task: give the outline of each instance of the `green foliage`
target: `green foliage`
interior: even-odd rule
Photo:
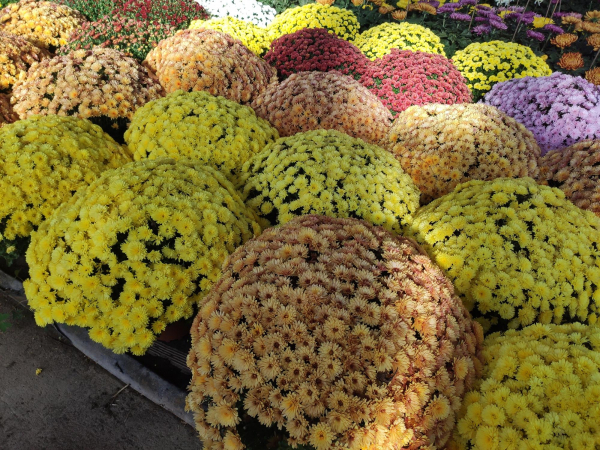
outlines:
[[[95,21],[106,15],[111,13],[117,6],[117,1],[113,0],[57,0],[57,2],[70,7],[82,13],[89,21]]]
[[[298,6],[302,6],[309,3],[313,3],[313,0],[258,0],[264,4],[273,7],[277,12],[279,14],[288,9],[293,8]]]

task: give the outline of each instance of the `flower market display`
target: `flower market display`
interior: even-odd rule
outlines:
[[[43,326],[54,321],[88,328],[91,339],[118,353],[131,352],[141,356],[167,324],[190,317],[212,284],[219,278],[221,264],[234,249],[260,231],[252,213],[246,209],[232,185],[217,171],[201,163],[164,158],[130,163],[118,169],[106,171],[95,181],[68,200],[33,234],[27,257],[31,278],[24,283],[26,294],[37,324]]]
[[[520,123],[493,107],[480,104],[448,105],[433,104],[420,107],[414,106],[399,114],[390,129],[385,147],[397,157],[405,172],[409,174],[421,192],[421,203],[425,204],[450,192],[459,184],[471,180],[490,180],[506,177],[537,177],[539,173],[537,161],[540,155],[540,149],[531,133]]]
[[[323,28],[345,40],[351,40],[355,38],[359,30],[359,24],[357,18],[351,11],[333,6],[325,5],[317,3],[308,3],[308,4],[289,9],[282,13],[277,15],[268,28],[268,35],[271,42],[284,35],[293,33],[302,29],[309,28]]]
[[[538,78],[528,77],[496,84],[484,99],[485,103],[495,106],[526,126],[534,135],[540,145],[543,155],[550,150],[565,148],[581,141],[600,138],[600,88],[581,78],[555,72],[551,76]]]
[[[214,18],[206,21],[198,20],[192,22],[189,29],[210,29],[228,34],[232,37],[241,41],[244,46],[245,46],[258,56],[261,56],[266,53],[269,47],[266,36],[267,30],[265,28],[258,26],[251,22],[247,22],[230,16],[224,16],[226,17]]]
[[[66,6],[47,1],[27,0],[21,0],[17,3],[11,4],[0,10],[0,31],[11,33],[23,37],[35,45],[52,51],[60,46],[65,45],[71,32],[78,29],[85,21],[85,17],[81,13]]]
[[[463,394],[473,388],[480,366],[479,357],[483,335],[480,327],[472,320],[453,292],[451,283],[413,242],[359,220],[305,215],[281,227],[269,229],[237,250],[224,264],[224,273],[208,295],[192,327],[192,348],[187,360],[193,375],[187,406],[194,412],[197,429],[206,449],[265,448],[252,445],[259,435],[264,440],[279,430],[275,438],[295,447],[319,450],[336,449],[398,449],[443,448],[452,432]]]
[[[12,88],[16,81],[26,76],[27,71],[34,62],[38,62],[45,58],[50,56],[48,51],[33,44],[24,38],[15,35],[11,33],[0,31],[0,91],[6,91]]]
[[[221,97],[215,97],[203,91],[187,93],[181,90],[162,98],[148,103],[136,112],[129,128],[125,134],[125,140],[136,161],[146,158],[154,159],[165,157],[177,159],[184,158],[192,159],[221,171],[225,176],[233,181],[244,163],[252,156],[280,137],[277,132],[267,121],[256,116],[252,109]]]
[[[13,90],[14,111],[23,119],[36,115],[54,114],[75,116],[87,119],[99,125],[120,143],[123,133],[136,109],[149,101],[164,96],[163,89],[153,75],[135,60],[114,49],[95,47],[90,50],[77,50],[62,56],[44,59],[29,70],[26,77],[15,84]]]
[[[471,103],[471,93],[463,76],[449,60],[441,55],[408,50],[399,50],[394,47],[389,54],[377,59],[363,69],[360,82],[380,98],[382,103],[395,115],[413,105],[422,105],[430,103],[446,104],[465,103]]]
[[[335,130],[317,130],[300,133],[290,137],[282,138],[266,147],[244,164],[239,179],[239,186],[247,205],[252,208],[262,217],[265,226],[287,223],[297,216],[308,214],[320,214],[335,217],[348,217],[359,218],[393,231],[400,233],[412,222],[412,217],[419,205],[419,191],[408,175],[404,173],[398,161],[388,151]]]
[[[580,324],[558,325],[545,325],[537,324],[518,331],[512,330],[505,333],[495,333],[485,339],[483,357],[485,362],[483,377],[477,388],[467,393],[453,438],[448,450],[472,449],[476,450],[529,448],[578,450],[596,448],[600,438],[600,328]]]
[[[176,35],[162,41],[150,52],[143,64],[154,72],[168,94],[180,89],[187,91],[206,91],[215,96],[219,95],[242,104],[248,104],[258,95],[264,91],[270,83],[276,81],[276,71],[265,62],[254,54],[239,41],[224,33],[218,31],[202,29],[180,30]]]
[[[355,38],[353,42],[366,56],[372,60],[379,58],[389,53],[393,49],[420,51],[430,53],[439,54],[445,56],[444,47],[441,43],[440,39],[430,30],[419,25],[404,22],[402,23],[386,23],[379,25],[361,33]]]
[[[341,131],[352,137],[359,138],[371,144],[380,145],[385,138],[391,124],[392,116],[379,99],[357,81],[349,77],[336,72],[297,72],[279,84],[272,84],[251,103],[257,115],[271,122],[282,137],[292,136],[298,133],[319,129],[328,129]]]
[[[581,141],[567,148],[550,151],[539,161],[540,167],[540,182],[546,182],[550,186],[560,188],[565,194],[566,198],[579,207],[591,211],[600,217],[600,187],[598,183],[600,172],[598,165],[600,161],[600,140]]]
[[[293,73],[305,71],[321,71],[325,72],[337,70],[344,74],[353,76],[362,73],[362,69],[369,61],[356,46],[346,40],[342,39],[322,28],[307,28],[283,36],[272,42],[269,50],[263,58],[277,69],[280,79],[285,79]]]
[[[510,42],[493,41],[481,43],[472,43],[463,50],[456,52],[452,58],[453,62],[467,80],[468,85],[475,99],[478,100],[497,83],[515,78],[532,77],[541,77],[551,75],[552,71],[545,61],[534,54],[530,47]]]
[[[488,329],[520,328],[536,322],[545,323],[581,322],[596,323],[600,314],[600,219],[591,212],[580,209],[567,200],[560,189],[537,185],[532,178],[509,179],[501,178],[493,181],[471,181],[457,186],[454,191],[432,202],[413,215],[412,233],[434,260],[445,270],[468,309]]]
[[[249,22],[259,27],[268,27],[274,19],[277,13],[275,9],[256,0],[237,0],[234,2],[224,2],[221,0],[201,0],[202,4],[213,18],[225,18],[230,17],[247,22]]]
[[[0,128],[0,191],[2,200],[0,204],[0,256],[10,262],[23,254],[29,242],[29,235],[64,202],[69,200],[75,191],[90,184],[106,170],[119,167],[133,160],[128,152],[97,126],[84,119],[48,115],[29,118]]]

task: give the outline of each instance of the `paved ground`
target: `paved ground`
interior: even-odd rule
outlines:
[[[52,332],[51,326],[43,329],[36,326],[31,314],[25,312],[0,293],[0,314],[10,314],[11,327],[0,333],[0,450],[173,450],[199,450],[201,446],[194,430],[174,416],[128,388],[113,397],[124,386],[121,382],[95,364],[76,349],[60,340],[57,332]],[[43,369],[40,374],[36,375],[37,368]]]

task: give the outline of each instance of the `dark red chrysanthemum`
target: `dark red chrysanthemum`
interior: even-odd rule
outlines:
[[[414,105],[422,105],[432,103],[450,104],[463,103],[470,103],[472,99],[470,91],[463,76],[454,66],[450,60],[441,55],[416,51],[392,49],[391,53],[375,60],[365,67],[360,82],[375,93],[394,115]]]
[[[276,68],[280,79],[283,79],[294,73],[306,71],[317,71],[326,72],[334,70],[338,70],[344,74],[352,76],[362,72],[369,61],[355,45],[336,36],[325,29],[315,28],[306,28],[291,34],[284,35],[273,42],[270,49],[265,56],[265,60]]]

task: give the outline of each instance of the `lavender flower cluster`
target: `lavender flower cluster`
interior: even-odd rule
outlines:
[[[600,88],[581,78],[556,72],[546,77],[526,77],[498,83],[486,94],[483,102],[496,107],[523,124],[534,134],[542,151],[542,155],[551,150],[565,148],[583,140],[600,139]]]

